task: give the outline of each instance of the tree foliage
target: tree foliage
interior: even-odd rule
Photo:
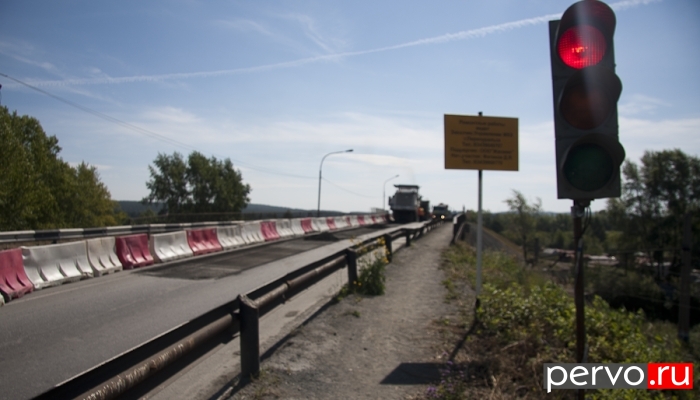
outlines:
[[[627,160],[622,168],[623,177],[622,196],[618,199],[610,199],[607,204],[607,210],[616,229],[622,232],[619,242],[620,250],[645,250],[650,254],[657,249],[672,249],[676,260],[680,257],[680,250],[683,220],[686,213],[697,214],[700,209],[700,158],[688,155],[677,149],[660,151],[646,151],[641,159],[641,166]]]
[[[534,219],[534,226],[526,219],[524,225],[531,231],[523,238],[514,227],[518,218],[515,212],[496,213],[484,212],[484,226],[506,237],[521,246],[526,245],[528,252],[534,249],[536,237],[538,240],[540,248],[574,249],[572,216],[568,213],[548,213],[540,211],[532,215]],[[608,240],[611,234],[616,238],[617,232],[611,232],[612,226],[609,220],[609,214],[605,211],[593,213],[589,227],[584,234],[584,245],[586,254],[602,254],[615,249],[615,245]]]
[[[120,216],[115,211],[115,205],[107,188],[100,180],[95,167],[83,163],[73,168],[59,157],[60,148],[56,136],[47,136],[37,119],[29,116],[19,116],[16,112],[10,113],[6,107],[0,107],[0,229],[5,231],[89,227],[116,225]]]
[[[208,158],[201,153],[194,151],[185,160],[181,154],[176,152],[172,155],[158,154],[149,170],[151,178],[146,184],[151,193],[141,201],[145,203],[161,201],[165,204],[164,212],[171,214],[194,213],[219,213],[240,212],[249,202],[248,196],[251,190],[249,184],[244,184],[241,173],[234,169],[231,159],[219,160],[214,157]]]
[[[528,255],[527,250],[529,241],[534,235],[536,229],[537,217],[541,209],[541,201],[538,197],[535,202],[529,202],[521,192],[513,190],[513,196],[503,201],[506,203],[513,214],[511,216],[512,222],[509,229],[522,245],[524,259],[528,261]]]

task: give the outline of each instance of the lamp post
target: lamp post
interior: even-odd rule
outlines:
[[[393,179],[398,178],[399,176],[398,174],[388,179],[384,182],[383,191],[383,203],[381,209],[384,210],[385,210],[386,203],[385,196],[385,189],[386,183]]]
[[[348,150],[332,152],[325,155],[324,156],[321,161],[319,171],[319,179],[318,198],[317,217],[320,217],[320,207],[321,191],[322,169],[323,162],[327,156],[334,154],[344,153],[353,151],[353,149],[348,149]]]

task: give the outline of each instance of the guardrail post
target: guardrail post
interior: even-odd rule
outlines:
[[[405,229],[406,239],[406,246],[409,247],[411,246],[411,231],[407,229],[406,231]]]
[[[358,280],[357,257],[357,252],[353,249],[347,249],[346,254],[347,265],[348,273],[348,285],[352,288]]]
[[[258,377],[260,368],[259,334],[259,311],[257,305],[245,295],[239,295],[240,329],[240,345],[241,367],[241,379],[248,380],[252,377]]]
[[[392,238],[393,237],[389,234],[384,234],[383,237],[385,242],[386,252],[386,256],[388,261],[391,262],[393,257]]]

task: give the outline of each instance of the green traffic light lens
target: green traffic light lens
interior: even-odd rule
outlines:
[[[596,144],[589,143],[585,143],[572,148],[568,153],[563,166],[563,172],[566,179],[574,188],[583,191],[596,191],[608,184],[614,172],[614,164],[611,155],[602,147]]]

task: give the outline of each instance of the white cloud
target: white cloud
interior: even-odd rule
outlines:
[[[450,42],[474,39],[527,27],[546,23],[550,20],[559,18],[561,13],[545,15],[463,31],[425,38],[394,45],[364,50],[342,52],[310,57],[284,62],[241,68],[194,72],[148,75],[138,75],[122,77],[76,78],[72,79],[33,81],[36,86],[80,85],[103,84],[115,84],[137,82],[159,82],[167,80],[172,80],[213,77],[217,76],[259,72],[294,67],[321,62],[335,62],[345,58],[392,51],[419,46],[441,44]],[[343,43],[320,35],[312,19],[302,15],[292,15],[287,18],[292,18],[302,23],[308,37],[319,46],[330,52],[333,45],[337,46]],[[613,9],[622,10],[661,1],[662,0],[628,0],[610,4]],[[252,30],[256,23],[247,23]]]
[[[283,17],[283,18],[295,21],[301,26],[304,33],[311,41],[327,53],[335,53],[337,48],[343,46],[344,42],[341,40],[332,38],[322,33],[315,20],[309,16],[295,13],[296,14],[289,14]]]
[[[370,154],[341,154],[337,156],[343,158],[347,162],[360,163],[383,167],[388,166],[392,166],[401,167],[411,165],[415,160],[406,158],[388,155]]]
[[[271,37],[275,36],[272,32],[260,23],[251,20],[243,19],[237,19],[235,20],[221,20],[215,21],[215,24],[222,27],[229,28],[244,32],[256,32],[263,35]]]
[[[678,148],[688,154],[696,156],[700,155],[700,118],[695,118],[668,120],[660,120],[654,121],[646,119],[619,117],[620,132],[620,141],[625,148],[628,159],[637,162],[646,150],[653,150],[657,151]]]
[[[659,99],[640,94],[634,94],[627,97],[625,101],[618,105],[618,114],[621,116],[632,116],[642,114],[647,115],[653,115],[658,108],[663,107],[670,107],[670,104]]]

